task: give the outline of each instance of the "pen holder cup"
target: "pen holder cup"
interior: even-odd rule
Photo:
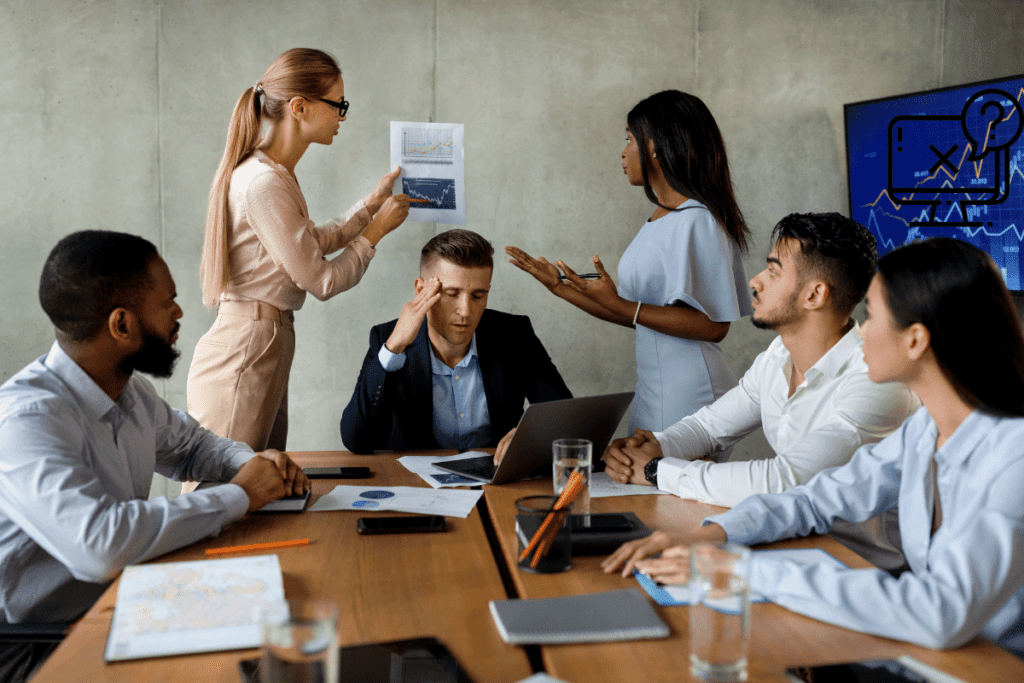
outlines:
[[[535,573],[559,573],[569,570],[572,565],[571,538],[571,525],[570,518],[572,504],[560,510],[553,509],[558,497],[540,495],[521,498],[515,501],[517,516],[526,519],[534,518],[535,522],[521,525],[517,521],[518,553],[518,565],[522,570]],[[535,534],[527,537],[522,528],[538,530]]]

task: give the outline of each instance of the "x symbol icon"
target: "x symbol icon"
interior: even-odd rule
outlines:
[[[929,145],[929,149],[938,157],[938,161],[929,169],[929,173],[934,173],[940,166],[945,165],[955,174],[958,170],[949,159],[950,156],[957,151],[959,145],[955,145],[943,154],[933,145]]]

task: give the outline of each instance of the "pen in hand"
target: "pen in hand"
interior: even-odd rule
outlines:
[[[583,274],[576,275],[579,279],[590,280],[595,280],[601,277],[599,273],[587,273]],[[568,276],[564,274],[558,276],[558,280],[563,281],[568,280]]]

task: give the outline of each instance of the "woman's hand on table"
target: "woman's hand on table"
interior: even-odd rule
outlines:
[[[674,585],[688,583],[690,576],[690,550],[688,546],[678,545],[666,549],[659,558],[652,558],[640,561],[635,564],[635,569],[655,581],[663,584]]]
[[[621,546],[601,563],[601,567],[605,573],[612,573],[621,568],[621,576],[625,578],[630,576],[637,562],[643,559],[659,553],[676,544],[667,532],[657,530],[647,537],[627,542]]]

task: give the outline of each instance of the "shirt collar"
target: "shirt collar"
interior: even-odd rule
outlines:
[[[432,369],[432,373],[436,375],[449,375],[453,373],[454,369],[467,367],[477,356],[477,344],[476,335],[474,331],[471,341],[470,347],[466,355],[456,366],[456,368],[451,368],[437,358],[433,351],[433,348],[430,349],[430,354]]]
[[[117,402],[113,401],[85,371],[55,341],[43,363],[60,378],[76,398],[89,418],[99,420],[108,414],[115,406],[126,412],[131,410],[135,402],[134,388],[131,381],[127,383]]]
[[[859,324],[853,319],[853,327],[814,364],[808,373],[812,370],[832,378],[838,377],[852,359],[859,356],[858,350],[864,344],[859,333]]]
[[[957,428],[947,441],[935,453],[937,461],[947,466],[960,466],[980,446],[986,441],[978,435],[988,434],[1002,418],[975,409]],[[937,437],[937,426],[933,419],[926,443],[927,447],[933,448]]]

